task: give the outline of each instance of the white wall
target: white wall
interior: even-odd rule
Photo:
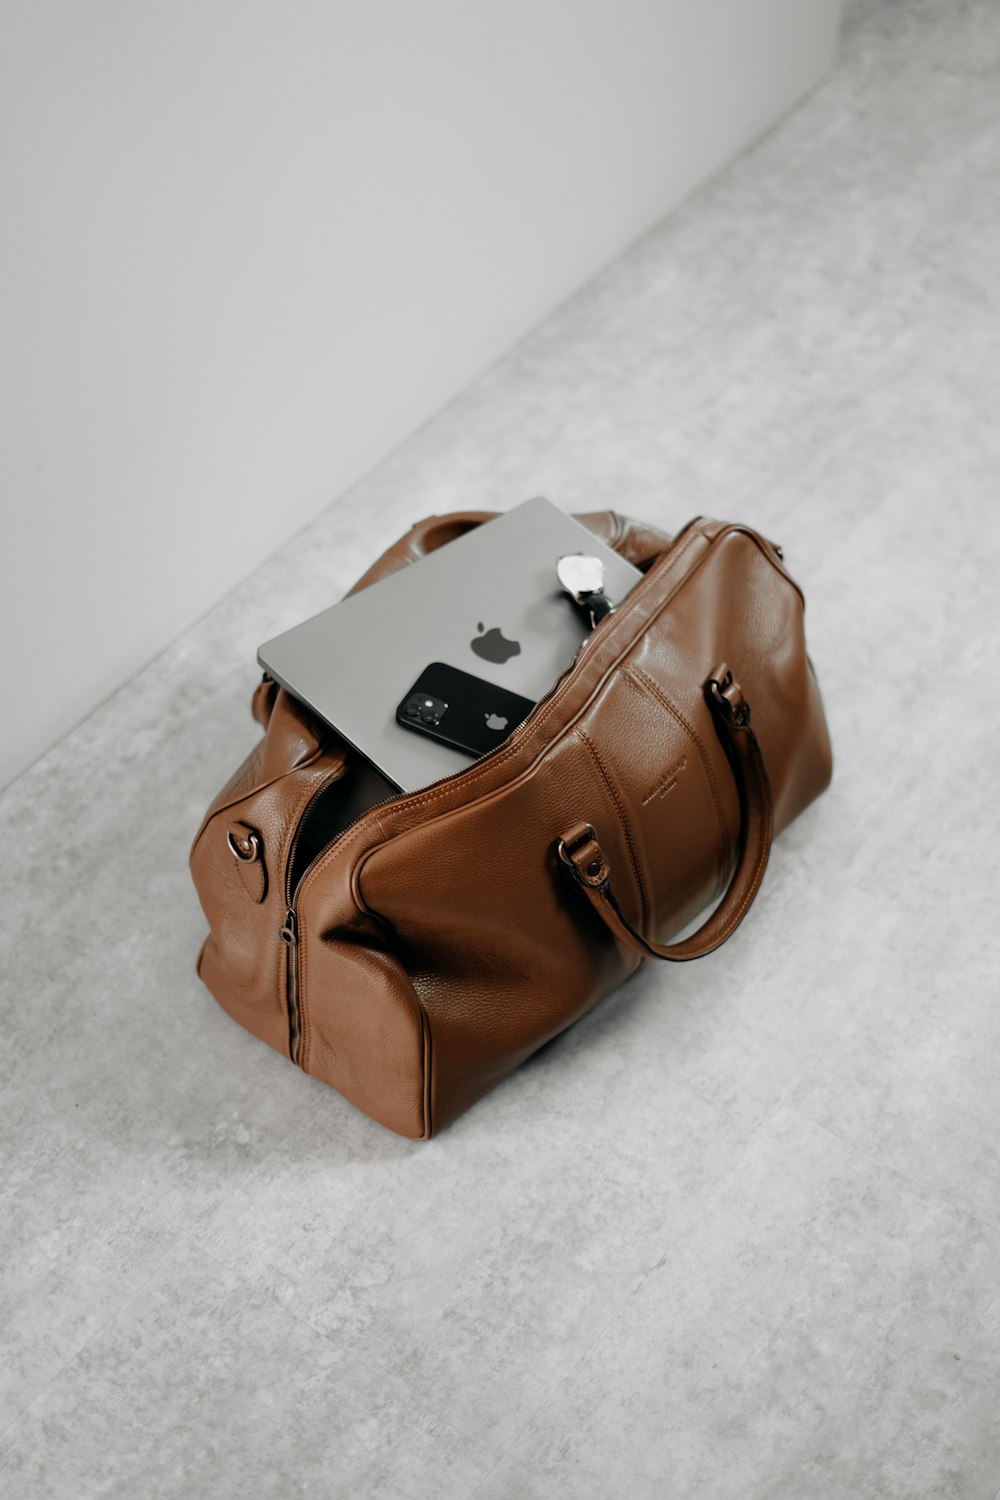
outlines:
[[[8,781],[481,370],[809,88],[831,59],[840,0],[221,0],[7,0],[0,12],[0,502],[3,508],[0,627],[6,657],[0,783]]]

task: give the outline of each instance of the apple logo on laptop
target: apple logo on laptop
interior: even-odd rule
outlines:
[[[476,628],[481,633],[470,642],[471,650],[481,658],[496,664],[504,664],[512,657],[520,653],[521,647],[519,642],[506,639],[499,627],[492,627],[487,631],[481,621]]]
[[[486,725],[490,730],[497,731],[503,730],[508,725],[508,718],[492,712],[485,715]]]

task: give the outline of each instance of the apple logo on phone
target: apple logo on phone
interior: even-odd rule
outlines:
[[[492,712],[485,715],[486,725],[490,730],[497,731],[503,730],[508,725],[508,718]]]
[[[470,642],[471,650],[481,658],[496,664],[506,663],[510,658],[520,653],[520,643],[506,639],[499,627],[493,627],[487,631],[481,621],[476,628],[481,633]]]

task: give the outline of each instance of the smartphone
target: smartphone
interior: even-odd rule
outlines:
[[[477,757],[499,745],[525,719],[535,705],[531,700],[442,662],[434,662],[427,666],[396,708],[396,723]]]

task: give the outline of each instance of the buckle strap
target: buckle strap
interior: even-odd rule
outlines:
[[[557,852],[562,863],[579,885],[592,890],[603,890],[610,880],[610,865],[597,837],[594,827],[588,823],[582,823],[575,826],[557,841]]]
[[[710,696],[711,705],[725,720],[731,727],[750,728],[750,708],[728,665],[723,662],[713,672],[707,680],[706,688]]]

